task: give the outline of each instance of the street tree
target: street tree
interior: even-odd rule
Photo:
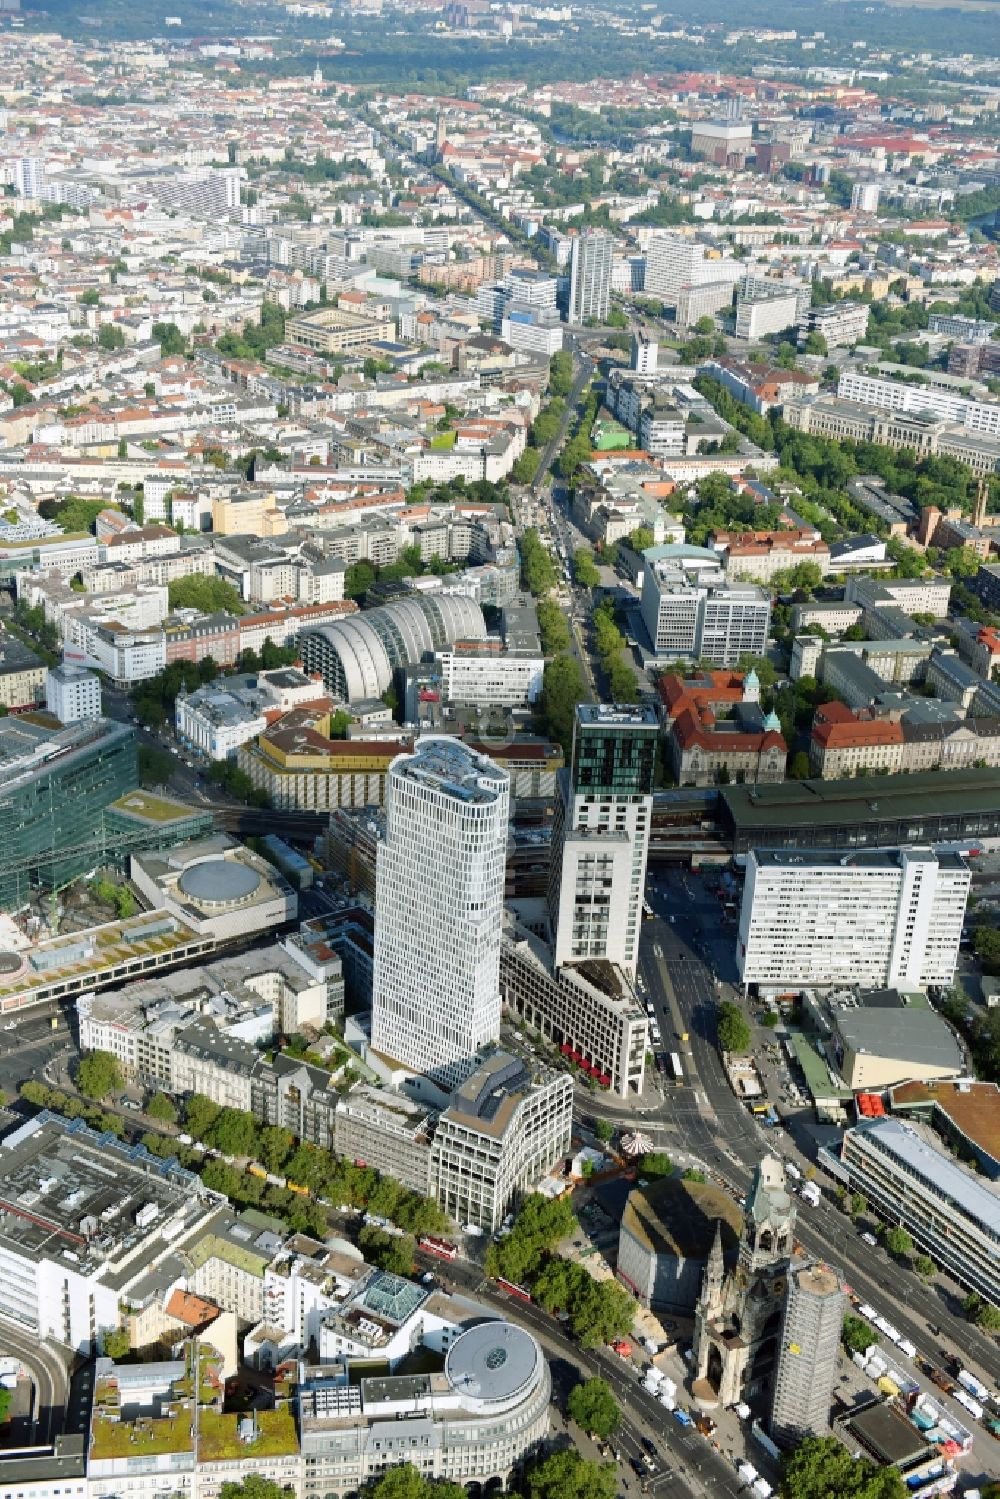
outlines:
[[[80,1090],[85,1096],[100,1100],[121,1088],[123,1081],[121,1070],[117,1059],[110,1053],[104,1050],[98,1049],[89,1053],[81,1059],[77,1073],[77,1083]]]
[[[212,1124],[206,1136],[207,1143],[225,1155],[237,1157],[246,1157],[255,1154],[258,1125],[256,1117],[247,1111],[230,1108],[224,1108]]]
[[[719,1045],[722,1051],[727,1052],[742,1053],[748,1050],[751,1043],[751,1033],[749,1025],[743,1013],[735,1003],[726,1000],[719,1009],[717,1032]]]
[[[621,1411],[608,1384],[602,1378],[596,1377],[574,1385],[567,1402],[568,1415],[583,1429],[599,1439],[607,1440],[621,1423]]]
[[[151,1118],[166,1123],[176,1123],[178,1116],[178,1110],[169,1097],[164,1092],[156,1092],[145,1106],[145,1113]]]
[[[600,576],[592,555],[589,549],[582,547],[573,552],[573,568],[574,578],[579,586],[592,589],[598,586],[600,581]]]
[[[556,1451],[530,1468],[526,1476],[525,1486],[527,1499],[615,1499],[617,1488],[617,1470],[615,1464],[591,1462],[572,1449]]]
[[[901,1258],[909,1254],[913,1247],[912,1237],[906,1229],[897,1226],[886,1230],[883,1237],[887,1251],[896,1258]]]
[[[780,1491],[781,1499],[860,1499],[903,1499],[907,1491],[904,1482],[897,1469],[890,1467],[880,1469],[866,1459],[858,1459],[834,1437],[807,1437],[784,1458]]]
[[[193,1094],[186,1102],[184,1112],[185,1126],[188,1133],[198,1140],[204,1139],[212,1125],[221,1113],[221,1107],[203,1095]]]
[[[415,1242],[411,1236],[390,1234],[374,1226],[366,1226],[360,1231],[358,1243],[367,1260],[385,1271],[402,1276],[410,1275],[413,1271]]]
[[[288,1499],[291,1490],[284,1489],[276,1482],[265,1478],[258,1474],[250,1473],[241,1483],[227,1482],[221,1485],[218,1499]]]
[[[869,1347],[878,1344],[879,1340],[878,1332],[864,1319],[850,1314],[844,1318],[842,1333],[842,1343],[849,1353],[865,1353]]]

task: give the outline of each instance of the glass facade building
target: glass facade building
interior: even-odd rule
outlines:
[[[600,958],[617,964],[634,979],[649,841],[659,721],[652,709],[627,705],[582,704],[577,707],[571,768],[559,776],[553,831],[553,853],[548,894],[549,922],[555,965]]]
[[[113,854],[117,836],[106,827],[105,813],[110,804],[138,785],[137,743],[133,728],[104,720],[88,720],[57,729],[23,717],[0,723],[0,873],[0,908],[15,909],[26,902],[33,889],[58,889]]]

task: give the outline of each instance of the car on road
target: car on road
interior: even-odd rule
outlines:
[[[641,1435],[640,1440],[644,1451],[654,1458],[657,1454],[657,1448],[655,1443],[649,1438]]]
[[[630,1465],[638,1477],[645,1478],[647,1470],[642,1461],[637,1456],[630,1458]]]
[[[692,1419],[687,1412],[681,1407],[677,1407],[673,1413],[675,1419],[682,1427],[689,1428],[693,1427],[694,1423]]]

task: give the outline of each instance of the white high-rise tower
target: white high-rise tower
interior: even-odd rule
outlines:
[[[386,835],[378,849],[372,1032],[372,1048],[430,1078],[445,1090],[455,1087],[470,1073],[482,1048],[500,1037],[499,954],[507,843],[509,775],[487,758],[452,738],[430,737],[393,761],[386,780]]]

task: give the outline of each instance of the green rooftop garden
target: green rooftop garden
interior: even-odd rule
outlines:
[[[139,1417],[133,1423],[110,1419],[102,1415],[95,1415],[92,1426],[91,1460],[138,1457],[186,1451],[193,1449],[192,1414],[189,1404],[181,1403],[174,1415],[159,1417]]]
[[[220,1414],[211,1410],[202,1410],[199,1414],[198,1458],[203,1463],[244,1457],[261,1458],[294,1455],[298,1450],[298,1439],[294,1420],[287,1407],[269,1411],[259,1411],[254,1414],[257,1432],[254,1442],[243,1442],[238,1435],[239,1422],[247,1418],[236,1413]]]
[[[197,809],[189,807],[179,802],[155,796],[146,791],[136,790],[128,793],[112,804],[112,810],[134,816],[140,819],[161,823],[185,820],[197,814]]]
[[[260,1254],[233,1244],[217,1235],[209,1234],[202,1239],[188,1251],[190,1259],[195,1268],[199,1268],[209,1260],[216,1258],[248,1273],[263,1276],[268,1260]]]

